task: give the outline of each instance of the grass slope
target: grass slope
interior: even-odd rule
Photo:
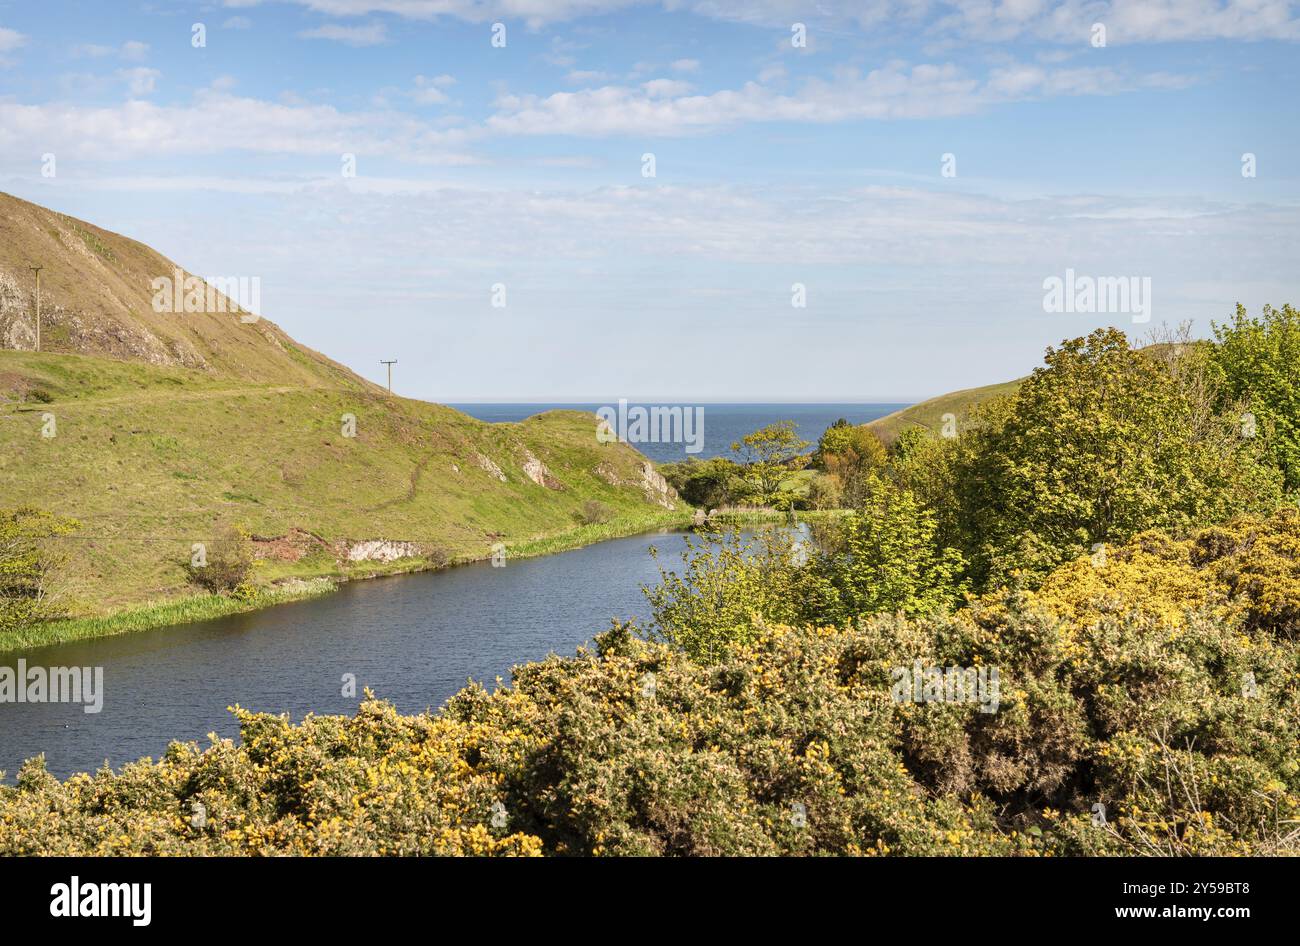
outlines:
[[[972,408],[981,403],[994,398],[1014,393],[1023,379],[952,392],[925,401],[869,422],[867,426],[880,436],[885,443],[892,443],[902,431],[911,427],[921,427],[936,433],[941,427],[943,414],[952,413],[960,422]]]
[[[91,354],[160,366],[188,367],[233,380],[306,386],[369,387],[373,385],[322,355],[300,345],[266,318],[247,323],[231,310],[224,295],[217,293],[212,301],[227,311],[176,313],[155,311],[153,279],[164,277],[174,280],[177,268],[187,277],[194,275],[144,244],[63,214],[0,192],[0,348],[30,350],[34,348],[34,280],[29,266],[41,264],[42,351]]]
[[[648,485],[644,457],[624,444],[598,444],[593,416],[574,411],[552,411],[515,424],[486,424],[442,405],[393,397],[370,387],[237,382],[201,371],[130,363],[100,357],[0,351],[0,491],[5,507],[27,503],[80,520],[76,536],[56,540],[67,555],[68,603],[76,615],[104,614],[191,595],[184,571],[193,542],[210,542],[228,522],[264,538],[310,534],[323,542],[297,561],[276,559],[269,546],[256,574],[263,584],[279,578],[390,571],[422,562],[340,564],[334,543],[375,539],[415,542],[455,560],[484,559],[499,540],[515,553],[648,528],[685,516],[688,507]],[[593,499],[607,505],[614,519],[596,526],[579,524],[585,503]],[[553,479],[541,486],[524,474],[530,455],[545,464]],[[356,416],[356,437],[343,436],[344,414]],[[56,436],[42,437],[46,414],[53,414]],[[483,457],[500,469],[504,482],[487,467]]]

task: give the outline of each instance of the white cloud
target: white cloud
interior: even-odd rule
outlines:
[[[315,12],[335,16],[357,16],[386,13],[425,21],[447,16],[475,23],[515,19],[533,26],[607,14],[638,6],[656,6],[669,10],[683,10],[711,18],[774,28],[806,21],[815,37],[818,28],[870,30],[875,37],[911,34],[980,42],[1000,42],[1026,37],[1065,43],[1087,43],[1091,24],[1099,21],[1107,24],[1109,44],[1220,39],[1300,39],[1300,7],[1295,0],[1067,0],[1057,3],[1038,0],[820,0],[815,4],[799,0],[586,0],[291,0]],[[248,6],[257,0],[226,0],[226,6]]]
[[[379,45],[385,42],[387,37],[385,24],[380,23],[372,23],[367,25],[353,26],[345,26],[334,24],[328,24],[308,30],[302,31],[298,35],[303,38],[332,40],[359,47]]]
[[[6,54],[16,50],[26,43],[27,37],[23,34],[11,29],[0,27],[0,65],[7,64]]]
[[[612,86],[540,96],[503,95],[497,99],[497,111],[486,123],[493,131],[510,134],[565,134],[594,137],[621,134],[675,136],[721,128],[741,123],[778,121],[819,123],[877,119],[939,118],[970,114],[998,103],[1049,96],[1110,94],[1134,88],[1169,88],[1187,80],[1164,73],[1129,78],[1113,69],[1098,67],[1053,70],[1031,65],[1011,65],[994,70],[985,80],[971,76],[952,63],[914,65],[894,61],[864,75],[852,69],[840,70],[833,80],[809,79],[795,93],[781,93],[762,83],[750,82],[740,88],[693,96],[680,80],[656,79],[637,86]]]
[[[642,83],[642,88],[648,97],[654,99],[680,97],[689,93],[693,87],[689,82],[671,79],[656,79]]]
[[[124,43],[119,47],[90,43],[76,45],[71,50],[72,58],[102,58],[116,53],[120,58],[129,61],[140,61],[144,59],[149,49],[149,44],[140,41],[132,40]]]
[[[235,16],[227,19],[222,24],[222,29],[241,30],[251,29],[252,23],[249,18],[242,16]]]
[[[678,59],[669,65],[675,71],[689,73],[694,73],[698,71],[700,67],[699,61],[694,59]]]
[[[114,52],[113,47],[96,44],[88,43],[74,46],[70,53],[75,58],[101,58]]]
[[[565,81],[577,85],[586,85],[603,82],[607,81],[614,77],[609,73],[597,70],[573,70],[565,75]]]
[[[12,51],[22,46],[26,43],[26,38],[23,34],[11,29],[0,27],[0,52],[7,52]]]
[[[217,154],[232,151],[313,156],[336,162],[342,153],[396,157],[419,164],[466,164],[474,161],[463,149],[474,133],[456,129],[436,129],[417,119],[392,111],[344,112],[328,105],[292,105],[236,96],[215,87],[200,92],[189,105],[160,106],[140,99],[109,107],[90,107],[57,103],[25,105],[0,101],[0,126],[11,132],[0,138],[0,158],[25,155],[28,141],[48,142],[49,150],[85,158],[120,159],[169,155]]]
[[[454,85],[456,81],[452,76],[443,74],[432,78],[421,75],[415,77],[415,89],[411,94],[412,99],[420,105],[444,104],[448,102],[449,98],[444,90]]]
[[[156,81],[161,75],[160,70],[144,67],[139,67],[130,69],[119,70],[117,74],[119,78],[126,82],[130,93],[134,96],[141,96],[153,93],[156,87]]]

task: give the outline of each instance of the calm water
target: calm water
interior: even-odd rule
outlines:
[[[171,739],[204,741],[209,732],[233,738],[238,732],[226,707],[233,704],[300,718],[306,713],[351,713],[358,700],[341,696],[343,674],[355,674],[358,693],[366,685],[407,713],[438,707],[471,677],[489,684],[518,663],[572,652],[616,618],[645,617],[648,610],[640,586],[658,582],[658,571],[647,550],[653,543],[674,561],[683,541],[678,533],[617,540],[549,557],[509,562],[504,569],[482,563],[439,572],[350,583],[326,597],[213,621],[1,656],[0,665],[14,666],[21,655],[31,666],[104,668],[104,708],[99,714],[84,714],[81,705],[0,703],[0,768],[11,782],[21,761],[44,751],[50,771],[61,777],[110,762],[114,767],[144,756],[158,757]],[[898,409],[893,404],[704,404],[704,457],[727,454],[731,441],[775,420],[795,420],[802,438],[813,441],[840,416],[859,424]],[[600,405],[468,404],[459,408],[486,421],[515,421],[553,407],[594,409]],[[684,458],[682,444],[636,444],[657,463]]]
[[[648,611],[640,586],[658,583],[658,571],[647,549],[656,544],[668,565],[683,547],[679,532],[620,539],[547,557],[511,561],[501,569],[482,563],[437,572],[353,582],[325,597],[212,621],[8,655],[0,661],[14,667],[20,655],[32,666],[103,666],[105,699],[102,713],[85,714],[80,705],[0,703],[0,766],[11,783],[21,760],[45,751],[50,770],[58,776],[97,768],[106,759],[116,766],[146,755],[157,758],[172,738],[205,742],[206,733],[237,737],[228,704],[300,717],[306,713],[352,713],[358,701],[341,695],[343,673],[356,674],[358,695],[366,685],[407,713],[438,707],[472,677],[489,685],[514,664],[558,653],[568,656],[616,617],[645,617]]]
[[[665,402],[664,406],[700,407],[703,411],[703,450],[694,454],[687,454],[682,443],[634,443],[635,447],[656,463],[677,462],[691,455],[702,458],[731,455],[730,445],[752,431],[778,420],[794,420],[801,438],[815,443],[824,431],[840,417],[859,425],[908,406],[904,404],[849,404],[791,403],[741,404]],[[471,403],[450,405],[472,416],[488,422],[514,422],[544,411],[557,408],[576,409],[594,412],[602,405],[618,409],[617,400],[604,404],[543,404]]]

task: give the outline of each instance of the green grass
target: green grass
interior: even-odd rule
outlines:
[[[632,517],[607,523],[579,525],[569,532],[514,544],[506,543],[508,557],[517,558],[535,557],[579,548],[607,540],[645,533],[666,528],[686,528],[692,523],[693,514],[689,511],[651,513],[641,517]]]
[[[624,484],[637,483],[644,458],[625,444],[596,442],[594,415],[559,410],[511,424],[486,424],[450,408],[360,388],[294,387],[232,381],[196,371],[156,367],[89,356],[2,351],[0,355],[0,479],[5,507],[28,503],[80,522],[72,536],[50,541],[63,557],[64,596],[75,618],[103,617],[194,594],[184,571],[194,542],[210,542],[229,523],[259,536],[279,536],[299,528],[332,543],[378,539],[418,542],[453,562],[486,558],[494,542],[503,541],[514,555],[563,548],[655,527],[675,517],[637,485],[612,485],[600,470]],[[260,584],[285,576],[381,574],[410,565],[340,565],[332,551],[320,560],[264,563],[254,576]],[[522,472],[526,451],[540,459],[564,488],[555,490],[533,483]],[[601,527],[578,526],[584,504],[594,499],[610,509],[612,521]],[[507,475],[502,483],[478,464],[479,453],[491,458]],[[57,436],[41,437],[43,413],[56,415]],[[34,403],[24,398],[33,387],[50,393],[50,403]],[[356,437],[343,436],[342,415],[356,415]],[[690,513],[678,500],[677,519]]]
[[[944,414],[951,413],[960,421],[977,405],[993,398],[1014,393],[1023,379],[952,392],[936,397],[869,422],[867,426],[880,436],[886,444],[892,443],[904,429],[917,426],[936,433],[942,428]]]
[[[108,616],[58,620],[13,632],[0,640],[0,653],[117,635],[161,627],[206,620],[327,594],[335,589],[335,583],[324,578],[308,583],[298,583],[291,587],[267,589],[248,599],[207,594],[171,601],[163,601],[125,610]]]

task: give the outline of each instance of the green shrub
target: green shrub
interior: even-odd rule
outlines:
[[[608,523],[614,518],[615,512],[608,504],[592,499],[584,502],[582,509],[578,516],[580,523],[592,525]]]
[[[212,593],[231,593],[249,581],[254,566],[254,548],[249,534],[241,529],[232,526],[222,529],[215,540],[204,545],[201,555],[192,558],[186,567],[189,580]]]
[[[58,517],[32,507],[25,506],[0,512],[0,634],[26,627],[59,616],[52,579],[61,557],[58,551],[50,546],[49,540],[68,534],[80,526],[75,520]]]

